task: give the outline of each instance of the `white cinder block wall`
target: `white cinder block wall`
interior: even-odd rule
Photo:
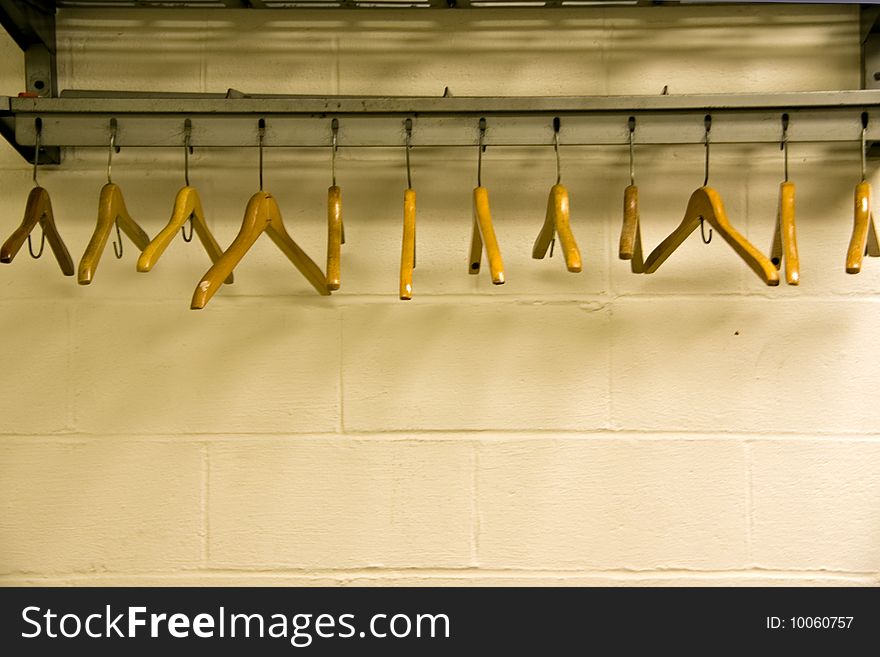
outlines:
[[[175,242],[150,274],[136,274],[133,244],[118,262],[107,252],[89,288],[62,277],[50,256],[34,263],[25,253],[0,269],[0,504],[0,584],[877,584],[880,570],[880,451],[877,403],[880,263],[868,260],[859,277],[843,273],[859,146],[791,145],[791,176],[797,185],[802,286],[765,288],[720,239],[705,247],[695,236],[653,276],[635,276],[615,255],[628,168],[625,148],[564,148],[561,158],[586,271],[569,275],[560,258],[536,262],[529,257],[555,174],[552,148],[487,150],[483,167],[509,280],[502,288],[466,274],[475,151],[414,150],[413,182],[418,194],[418,264],[413,302],[396,300],[404,173],[402,149],[341,150],[338,167],[346,224],[342,290],[320,299],[267,239],[260,241],[204,312],[191,312],[188,299],[209,261],[198,245]],[[857,7],[772,7],[386,12],[287,12],[65,11],[58,16],[61,88],[274,93],[439,95],[447,85],[455,95],[629,94],[816,90],[859,87]],[[757,245],[769,250],[782,165],[778,146],[714,147],[711,182],[722,194],[732,219]],[[266,153],[266,180],[298,242],[323,263],[329,153],[280,148]],[[703,181],[701,146],[636,149],[645,246],[651,249],[678,223],[690,192]],[[221,244],[232,241],[257,180],[255,150],[195,150],[191,173]],[[182,151],[127,148],[115,158],[114,173],[132,213],[151,236],[164,225],[182,178]],[[80,148],[39,179],[51,192],[60,229],[77,261],[93,228],[106,151]],[[30,168],[6,145],[0,147],[3,237],[18,224],[30,184]],[[7,37],[2,44],[2,94],[16,94],[23,86],[22,58]]]

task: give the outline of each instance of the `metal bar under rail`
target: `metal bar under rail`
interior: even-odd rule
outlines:
[[[59,98],[0,98],[0,118],[13,123],[16,143],[23,145],[34,144],[36,118],[42,119],[41,143],[46,146],[107,146],[111,119],[116,119],[118,146],[159,147],[181,146],[184,138],[184,121],[191,120],[191,145],[201,147],[240,147],[256,145],[259,119],[266,119],[265,147],[329,147],[331,138],[331,119],[338,118],[338,147],[389,147],[403,144],[406,118],[412,118],[411,146],[475,146],[479,138],[479,118],[487,118],[486,146],[527,146],[552,144],[554,137],[553,118],[561,117],[560,139],[566,145],[626,145],[629,139],[629,116],[635,116],[637,144],[695,144],[704,141],[704,117],[712,115],[712,143],[719,144],[780,142],[782,113],[789,114],[788,142],[845,142],[861,140],[861,113],[868,113],[867,141],[880,140],[880,89],[826,92],[576,97],[387,97],[244,96],[236,97],[72,91]]]

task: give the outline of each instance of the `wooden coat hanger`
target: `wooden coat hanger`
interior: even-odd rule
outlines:
[[[619,259],[629,260],[631,264],[631,272],[636,273],[645,273],[645,266],[643,256],[640,228],[638,187],[634,183],[625,188],[624,195],[624,216],[619,245]]]
[[[779,275],[773,263],[755,247],[729,223],[720,197],[714,189],[705,186],[699,188],[691,195],[684,218],[679,226],[651,252],[644,263],[644,273],[653,273],[690,234],[705,220],[715,229],[765,284],[772,286],[779,284]]]
[[[486,128],[486,119],[480,118],[480,134],[478,148],[478,185],[473,191],[473,220],[469,273],[475,275],[479,273],[481,265],[482,254],[484,246],[489,264],[492,281],[496,286],[505,283],[505,278],[502,259],[490,212],[488,190],[481,185],[481,159],[484,148],[483,141]]]
[[[235,267],[261,234],[265,232],[321,295],[330,295],[325,275],[315,263],[305,253],[290,236],[283,223],[278,205],[274,197],[261,190],[251,197],[246,208],[243,222],[239,233],[232,243],[202,278],[192,296],[191,309],[202,309],[216,292]]]
[[[119,242],[119,250],[116,254],[118,258],[122,258],[122,245],[120,228],[141,251],[146,248],[150,241],[149,237],[131,217],[126,208],[121,190],[111,179],[112,156],[115,150],[116,123],[114,118],[111,122],[111,133],[107,172],[109,182],[102,187],[99,198],[97,224],[92,236],[80,261],[78,269],[78,284],[87,285],[91,283],[111,231],[115,225]]]
[[[570,208],[568,191],[561,183],[561,172],[559,150],[559,136],[560,120],[557,116],[554,120],[554,146],[556,154],[557,168],[557,181],[550,191],[544,223],[533,246],[532,255],[533,259],[543,259],[549,247],[551,258],[553,251],[552,246],[558,233],[564,257],[568,271],[577,273],[582,271],[581,254],[570,227]]]
[[[316,290],[320,295],[330,295],[326,276],[315,262],[309,258],[291,237],[285,228],[277,202],[272,195],[262,190],[262,150],[265,122],[260,119],[260,190],[251,197],[246,208],[242,225],[238,235],[203,277],[195,289],[191,303],[191,309],[203,309],[208,302],[261,234],[266,233]]]
[[[784,260],[786,282],[790,285],[799,285],[799,260],[796,236],[795,213],[795,184],[789,181],[788,170],[788,144],[787,131],[789,120],[789,114],[782,114],[783,133],[781,147],[784,152],[784,181],[780,184],[779,199],[774,237],[771,249],[771,261],[778,271]]]
[[[796,237],[795,212],[795,184],[786,180],[780,184],[779,199],[774,237],[771,252],[771,261],[778,271],[784,260],[785,266],[785,277],[788,285],[799,285],[799,260]]]
[[[341,246],[344,242],[344,231],[342,215],[341,189],[334,184],[328,188],[328,240],[326,285],[329,290],[339,290],[341,283]]]
[[[631,272],[636,273],[644,273],[644,263],[640,230],[639,201],[638,188],[635,183],[634,168],[634,143],[635,117],[629,117],[630,185],[625,188],[624,197],[623,221],[619,243],[619,258],[623,260],[629,260],[631,264]]]
[[[846,264],[846,272],[850,274],[860,273],[864,255],[875,257],[880,256],[880,242],[879,244],[872,211],[872,194],[871,185],[865,180],[856,185],[854,196],[854,223],[853,230],[847,253]]]
[[[34,160],[33,180],[35,185],[29,194],[22,222],[0,248],[0,262],[11,263],[23,244],[27,239],[31,255],[38,259],[42,254],[45,243],[47,240],[64,275],[72,276],[75,270],[71,257],[56,227],[50,198],[47,190],[37,184],[37,174],[40,146],[41,119],[36,119],[37,123],[36,132],[37,136]],[[40,251],[35,255],[30,244],[30,235],[38,223],[41,227],[42,234]]]
[[[712,117],[706,116],[706,175],[703,186],[694,191],[690,198],[683,220],[677,228],[653,250],[644,263],[644,273],[653,273],[692,232],[706,220],[718,232],[740,257],[758,276],[767,285],[774,286],[779,284],[779,275],[773,263],[730,224],[719,194],[712,188],[707,186],[708,179],[709,131]]]
[[[184,241],[191,241],[193,232],[198,236],[212,262],[216,262],[222,254],[222,250],[208,227],[199,194],[195,188],[190,186],[188,161],[192,148],[190,144],[190,120],[187,118],[185,125],[185,185],[177,193],[169,222],[143,250],[137,261],[137,271],[149,273],[179,231],[184,232],[186,223],[190,221],[191,229],[189,238],[183,233]],[[235,281],[231,272],[225,282],[229,285]]]
[[[25,241],[29,239],[30,234],[38,223],[41,227],[43,235],[42,240],[47,240],[62,271],[65,276],[71,276],[76,272],[70,255],[56,227],[49,195],[46,189],[39,186],[32,189],[28,197],[22,223],[3,244],[0,248],[0,262],[11,263]],[[33,257],[38,258],[42,252],[42,245],[40,252]]]
[[[222,250],[208,227],[198,192],[195,188],[187,185],[181,188],[176,195],[171,217],[168,223],[144,249],[137,261],[137,272],[149,272],[154,266],[174,238],[178,231],[184,229],[186,223],[191,220],[192,230],[199,238],[212,262],[216,262],[222,254]],[[234,282],[234,278],[231,272],[224,283],[230,284]]]
[[[870,184],[866,181],[866,131],[869,117],[865,111],[862,115],[861,154],[861,180],[855,188],[854,201],[854,221],[853,230],[847,253],[846,264],[846,272],[850,274],[856,274],[860,272],[864,254],[873,257],[880,257],[880,247],[874,221],[872,209],[872,193]]]
[[[339,290],[341,283],[341,245],[345,243],[344,228],[342,213],[342,207],[341,188],[336,185],[335,162],[337,149],[338,119],[334,118],[331,123],[332,134],[331,149],[331,168],[332,184],[328,189],[328,235],[326,284],[329,290]]]
[[[404,194],[404,213],[399,284],[399,299],[404,300],[412,300],[413,271],[416,265],[416,242],[415,238],[416,222],[416,192],[412,187],[410,163],[412,120],[408,117],[405,122],[406,137],[405,148],[407,179],[407,188]]]
[[[404,194],[404,215],[401,260],[399,296],[401,300],[412,300],[413,269],[416,265],[416,241],[415,237],[416,221],[416,191],[408,187]]]

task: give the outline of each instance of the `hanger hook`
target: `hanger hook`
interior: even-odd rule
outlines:
[[[628,120],[629,136],[629,154],[630,176],[630,184],[635,185],[634,164],[634,136],[636,121],[635,116],[630,116]]]
[[[486,119],[480,117],[479,124],[478,160],[478,173],[477,177],[478,187],[481,187],[481,178],[482,154],[485,150],[484,142],[484,138],[487,126]]]
[[[39,251],[35,254],[33,250],[32,245],[31,234],[28,234],[28,247],[31,257],[35,259],[39,259],[42,255],[44,250],[46,239],[45,232],[41,230],[41,240],[40,247]]]
[[[412,128],[412,119],[408,117],[405,121],[405,155],[407,179],[407,188],[412,189],[411,179],[410,156]]]
[[[707,114],[704,118],[705,134],[704,140],[705,148],[705,172],[703,186],[708,185],[709,173],[710,141],[710,134],[712,119],[711,115]]]
[[[561,183],[561,165],[559,149],[559,133],[561,126],[561,120],[558,116],[553,118],[554,140],[554,148],[556,157],[557,179],[556,183],[557,185]]]
[[[115,221],[115,225],[117,237],[113,244],[114,253],[117,259],[121,259],[123,256],[123,244],[120,231],[118,220]],[[116,246],[118,241],[118,247]]]
[[[789,178],[788,167],[788,136],[787,132],[789,124],[789,113],[783,113],[781,118],[782,124],[782,137],[780,145],[780,149],[784,152],[784,182],[788,182]]]
[[[40,149],[42,122],[41,118],[35,118],[35,146],[34,159],[33,180],[35,187],[39,186],[37,178],[38,166]],[[39,252],[35,254],[33,250],[31,234],[28,234],[28,247],[31,257],[39,260],[44,250],[46,238],[45,232],[41,230],[41,240]]]
[[[35,120],[35,149],[34,156],[33,181],[35,186],[39,186],[37,177],[38,171],[38,167],[41,144],[42,119],[38,117]]]
[[[112,159],[114,151],[119,153],[119,147],[115,144],[116,141],[118,125],[116,118],[111,118],[110,123],[110,138],[107,169],[107,176],[108,184],[112,184]]]
[[[258,124],[259,152],[259,190],[263,192],[263,144],[266,126],[266,122],[264,118],[260,118]]]
[[[336,153],[338,149],[338,136],[339,122],[337,118],[333,118],[331,122],[331,172],[332,186],[336,187]]]
[[[192,241],[193,237],[193,227],[192,214],[191,214],[188,221],[189,229],[189,233],[186,232],[186,223],[181,228],[181,232],[184,242],[188,243]]]
[[[861,180],[863,183],[866,179],[866,135],[869,117],[868,112],[862,112],[861,117],[861,123],[862,127],[861,134]]]
[[[705,172],[703,186],[707,186],[709,177],[710,138],[710,134],[712,119],[711,115],[707,114],[704,118],[705,136]],[[701,239],[705,245],[711,242],[713,235],[712,229],[710,227],[707,238],[705,231],[704,219],[701,215],[700,220]]]
[[[191,139],[192,125],[191,121],[188,117],[184,123],[184,147],[185,155],[184,159],[185,169],[184,171],[185,175],[185,185],[190,187],[189,172],[189,156],[193,151],[191,144]]]
[[[711,228],[709,228],[708,238],[706,235],[704,223],[704,219],[701,215],[700,220],[700,224],[701,238],[704,244],[708,244],[711,243],[713,236],[713,232]]]

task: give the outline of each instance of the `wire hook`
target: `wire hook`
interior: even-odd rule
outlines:
[[[118,124],[116,118],[111,118],[110,123],[110,138],[107,169],[107,176],[108,184],[112,184],[112,159],[114,151],[118,153],[120,148],[115,143],[117,135]]]
[[[788,165],[789,160],[788,155],[788,137],[787,132],[789,124],[789,113],[782,113],[782,138],[780,148],[784,153],[784,182],[788,182],[789,178]]]
[[[35,144],[34,161],[33,178],[34,186],[39,187],[37,177],[39,157],[41,145],[41,136],[42,122],[41,118],[35,118]],[[31,257],[35,259],[39,259],[44,251],[46,236],[41,225],[41,240],[39,252],[35,254],[33,250],[31,234],[28,234],[28,247]]]
[[[118,125],[116,118],[111,118],[110,123],[110,139],[107,169],[107,174],[108,184],[112,184],[112,159],[114,151],[118,153],[120,149],[115,143],[117,135]],[[114,253],[117,259],[121,259],[123,255],[123,244],[117,217],[115,224],[117,236],[117,240],[113,244]]]
[[[709,173],[710,143],[710,134],[712,118],[708,114],[704,117],[705,135],[704,139],[705,149],[705,156],[704,179],[703,186],[708,185]]]
[[[861,131],[861,181],[865,183],[866,177],[866,134],[869,116],[867,112],[862,112],[861,117],[862,130]]]
[[[701,215],[700,220],[700,224],[701,238],[704,244],[708,244],[712,241],[713,233],[712,229],[709,227],[708,239],[705,233],[705,225],[703,217]]]
[[[557,178],[556,183],[557,185],[561,183],[561,165],[559,149],[559,133],[561,126],[561,121],[559,117],[554,117],[553,121],[554,137],[554,147],[556,158]]]
[[[630,184],[635,185],[634,164],[634,136],[636,121],[635,116],[630,116],[628,120],[629,136],[629,154],[630,176]]]
[[[192,241],[193,237],[193,228],[192,215],[190,215],[188,223],[189,227],[189,233],[186,232],[186,223],[181,228],[181,232],[184,242],[188,243]]]
[[[263,143],[265,135],[266,123],[265,118],[260,118],[258,124],[259,150],[259,187],[260,191],[263,191]]]
[[[711,115],[707,114],[704,118],[705,136],[705,172],[703,186],[707,186],[709,177],[710,140],[710,134],[712,119]],[[705,231],[704,220],[701,215],[700,220],[701,238],[704,244],[709,244],[712,240],[713,232],[710,227],[707,239]]]
[[[117,239],[113,243],[114,253],[117,259],[121,259],[123,256],[123,242],[122,242],[118,219],[114,222],[115,224]],[[118,241],[118,247],[116,246]]]
[[[481,187],[481,177],[482,153],[485,151],[484,138],[487,126],[485,118],[480,118],[479,123],[478,161],[478,173],[477,177],[478,187]]]
[[[331,172],[332,186],[336,187],[336,153],[338,149],[338,136],[339,122],[337,118],[333,118],[331,122]]]
[[[35,151],[34,156],[33,179],[34,185],[39,187],[37,178],[39,157],[41,146],[41,142],[42,118],[35,118]]]
[[[40,247],[39,251],[35,254],[33,250],[32,243],[31,235],[28,233],[28,247],[31,257],[35,259],[39,259],[42,255],[44,250],[46,239],[45,232],[41,230],[41,240]]]
[[[190,187],[189,172],[189,156],[193,151],[191,144],[191,139],[192,125],[191,121],[188,117],[184,123],[184,146],[185,156],[184,160],[185,168],[185,185]]]
[[[188,117],[184,123],[184,144],[185,184],[188,188],[190,186],[189,173],[189,156],[193,151],[191,144],[191,134],[192,126],[191,121]],[[186,225],[181,226],[181,232],[183,240],[188,243],[192,241],[193,237],[193,223],[191,214],[188,221],[189,227],[189,233],[186,232]]]
[[[410,156],[412,129],[412,119],[408,117],[405,121],[405,155],[407,179],[407,188],[412,189],[411,179]]]

